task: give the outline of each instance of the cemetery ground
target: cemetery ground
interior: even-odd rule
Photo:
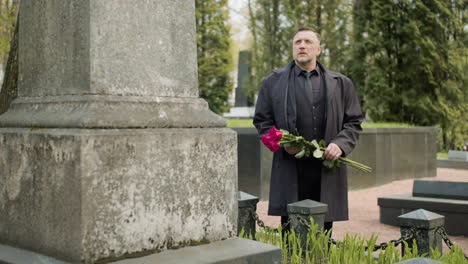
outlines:
[[[414,179],[395,181],[391,183],[375,187],[357,190],[349,191],[349,215],[350,219],[348,221],[336,222],[333,225],[333,230],[332,237],[337,240],[342,240],[346,233],[353,235],[357,235],[368,240],[374,232],[378,236],[377,243],[387,242],[391,240],[400,238],[400,231],[399,227],[381,224],[379,220],[379,207],[377,204],[378,197],[404,193],[411,193]],[[417,180],[450,181],[468,182],[468,170],[437,168],[437,177],[421,178]],[[268,201],[260,201],[257,205],[257,212],[259,216],[268,226],[275,227],[279,225],[280,221],[279,217],[269,216],[267,214]],[[462,236],[450,236],[451,241],[461,247],[464,253],[468,255],[468,237]],[[444,253],[449,250],[443,242]]]

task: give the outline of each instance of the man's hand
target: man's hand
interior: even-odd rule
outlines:
[[[343,153],[339,146],[334,143],[330,143],[326,149],[324,155],[325,159],[328,160],[337,160]]]
[[[288,154],[293,155],[294,155],[299,152],[299,149],[296,147],[292,146],[290,147],[284,147],[285,150]]]

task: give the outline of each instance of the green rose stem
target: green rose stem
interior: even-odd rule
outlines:
[[[326,142],[322,140],[319,143],[315,140],[310,141],[305,140],[302,136],[296,136],[292,135],[287,131],[281,129],[283,136],[279,142],[282,147],[295,146],[301,150],[295,155],[296,158],[300,158],[304,156],[309,157],[312,152],[313,157],[324,160],[323,165],[330,169],[334,169],[340,166],[341,162],[354,168],[364,172],[371,172],[373,169],[365,165],[344,157],[341,157],[334,161],[329,160],[325,160],[323,156],[326,149]]]

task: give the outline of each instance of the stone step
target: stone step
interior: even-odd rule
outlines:
[[[29,251],[5,245],[0,244],[0,264],[58,264],[69,264],[64,262],[48,257]]]
[[[168,250],[163,252],[141,257],[121,260],[110,263],[119,264],[153,264],[157,263],[172,264],[246,264],[281,264],[281,248],[251,240],[240,238],[233,238],[225,240],[219,241],[204,245],[188,247],[175,250]],[[5,245],[0,244],[0,264],[69,264],[71,263],[61,261],[29,251]]]
[[[175,250],[170,250],[159,253],[137,258],[118,261],[112,263],[119,264],[152,264],[156,263],[173,264],[241,264],[239,263],[248,264],[252,263],[259,264],[281,264],[281,248],[251,240],[240,238],[226,239],[228,240],[219,241],[204,245],[199,246],[187,247]]]

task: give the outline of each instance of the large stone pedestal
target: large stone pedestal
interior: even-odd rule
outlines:
[[[120,257],[137,252],[152,252],[224,239],[235,235],[237,226],[236,193],[237,170],[236,133],[226,128],[205,129],[40,129],[0,128],[0,234],[0,243],[8,244],[74,263],[92,263],[100,259]]]
[[[18,95],[6,113],[0,116],[0,243],[24,249],[73,263],[90,263],[111,261],[131,256],[148,254],[174,248],[221,240],[237,235],[237,159],[236,134],[225,127],[226,121],[210,111],[206,102],[198,96],[195,8],[195,0],[37,0],[21,2],[20,9],[18,59]]]

